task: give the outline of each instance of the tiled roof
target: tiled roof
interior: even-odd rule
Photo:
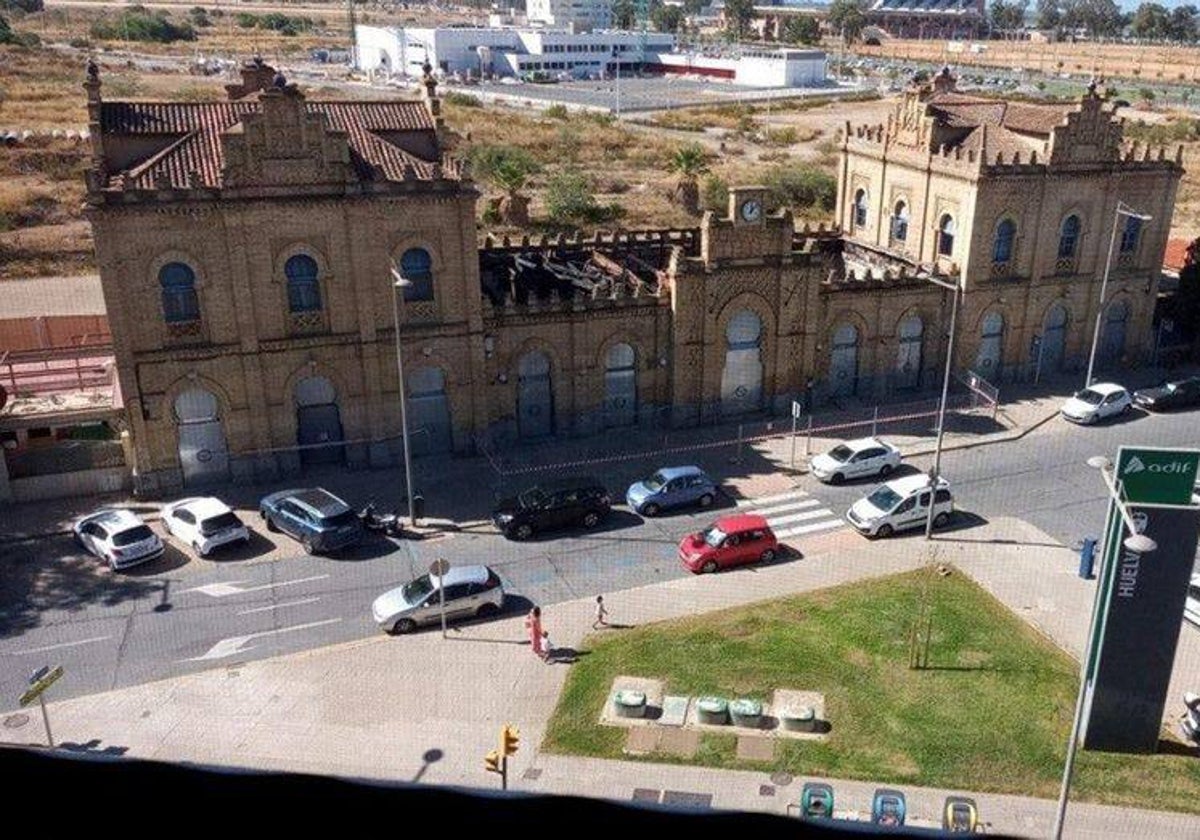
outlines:
[[[1168,240],[1163,260],[1163,267],[1169,270],[1178,271],[1185,267],[1188,247],[1192,244],[1192,240],[1176,238],[1172,238]]]
[[[1064,121],[1067,113],[1073,106],[1038,105],[970,97],[961,94],[945,93],[931,99],[932,113],[945,124],[955,127],[970,127],[984,125],[1001,126],[1012,131],[1049,136],[1052,129]]]
[[[164,180],[175,188],[188,188],[191,173],[196,173],[201,187],[221,188],[224,157],[221,134],[237,127],[246,115],[260,112],[260,104],[252,98],[231,102],[185,103],[153,102],[104,102],[101,107],[101,124],[103,135],[159,136],[169,141],[167,146],[129,168],[129,182],[118,173],[109,179],[109,189],[154,189]],[[393,102],[305,102],[307,112],[323,114],[331,130],[346,132],[353,168],[361,180],[403,181],[408,167],[409,177],[431,179],[436,162],[425,160],[388,142],[379,135],[406,132],[433,133],[435,126],[427,108],[422,102],[397,101]]]

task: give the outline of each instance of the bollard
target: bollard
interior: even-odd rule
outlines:
[[[805,452],[806,457],[811,455],[812,424],[813,419],[811,414],[809,414],[807,422]]]
[[[1085,580],[1093,578],[1093,574],[1095,555],[1095,548],[1098,541],[1094,538],[1088,537],[1083,540],[1080,551],[1079,576]]]

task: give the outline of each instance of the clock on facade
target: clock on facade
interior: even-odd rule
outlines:
[[[760,201],[756,199],[746,199],[740,206],[740,214],[743,220],[747,222],[755,222],[761,217],[762,211],[762,205]]]

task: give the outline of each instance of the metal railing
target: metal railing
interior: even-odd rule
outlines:
[[[7,351],[0,355],[0,383],[8,389],[11,396],[33,396],[71,391],[109,388],[113,385],[115,368],[111,345],[81,345],[76,347],[23,351]]]

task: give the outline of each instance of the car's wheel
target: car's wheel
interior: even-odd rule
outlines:
[[[317,553],[315,545],[311,537],[306,535],[301,542],[306,553],[310,555],[314,555]]]
[[[597,512],[593,511],[589,511],[584,516],[581,523],[587,528],[594,528],[599,524],[601,516]]]
[[[269,514],[263,514],[266,524],[267,530],[270,532],[279,532],[279,529]]]
[[[879,477],[885,478],[893,472],[894,468],[891,464],[884,464],[879,471]]]
[[[476,612],[477,617],[484,619],[492,617],[499,613],[499,609],[495,604],[489,603],[485,603],[478,608]]]
[[[714,501],[714,498],[712,494],[705,493],[698,499],[698,503],[701,508],[706,508],[712,505]]]
[[[1128,412],[1132,407],[1132,404],[1126,404],[1121,408],[1121,413],[1124,414]]]
[[[199,543],[193,543],[193,548],[198,556],[203,557],[201,558],[207,557],[209,552],[202,549]]]
[[[644,506],[642,510],[643,515],[647,517],[653,517],[658,515],[660,511],[659,505],[651,503]]]
[[[834,485],[840,485],[845,481],[845,477],[842,473],[838,472],[833,474],[830,478],[830,483]]]
[[[512,532],[514,537],[519,540],[525,540],[530,538],[533,534],[533,530],[532,526],[526,523],[517,526]]]
[[[396,621],[392,628],[392,633],[396,635],[400,635],[412,633],[417,627],[416,622],[408,618],[403,618]]]
[[[949,522],[950,516],[947,512],[941,512],[936,515],[933,521],[934,528],[940,528],[945,526]]]
[[[876,532],[876,536],[880,538],[888,538],[892,536],[894,532],[893,526],[886,524],[880,526]]]
[[[701,570],[704,573],[708,574],[715,573],[718,568],[718,564],[713,560],[709,560],[702,565]]]
[[[761,554],[759,560],[764,564],[772,562],[776,556],[776,551],[773,549],[766,549]]]

